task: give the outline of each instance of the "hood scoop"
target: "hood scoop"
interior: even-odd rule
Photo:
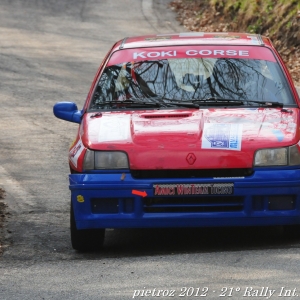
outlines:
[[[144,114],[140,115],[141,118],[152,119],[157,119],[162,118],[160,119],[167,118],[185,118],[189,117],[193,114],[189,113],[170,113],[168,114]]]

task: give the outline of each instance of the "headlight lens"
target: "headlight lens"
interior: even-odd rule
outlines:
[[[103,152],[99,151],[95,152],[95,168],[98,169],[121,169],[128,168],[128,162],[127,155],[123,152]]]
[[[266,149],[258,150],[255,155],[254,165],[257,166],[278,166],[287,165],[287,148],[278,148],[276,149]]]
[[[128,169],[129,165],[127,155],[126,153],[118,151],[97,151],[87,150],[84,158],[84,162],[83,167],[85,170],[100,169]]]
[[[83,169],[88,170],[93,170],[94,168],[94,160],[95,158],[94,151],[92,151],[88,149],[87,149],[86,153],[85,153],[83,165]]]
[[[297,145],[295,145],[290,147],[289,148],[289,165],[300,165],[300,156],[299,149]]]
[[[254,164],[254,166],[279,166],[296,165],[300,165],[300,154],[297,145],[292,145],[294,146],[283,148],[263,149],[259,150],[255,153]]]

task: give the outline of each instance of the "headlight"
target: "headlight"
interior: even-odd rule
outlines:
[[[276,149],[266,149],[258,150],[255,155],[254,165],[257,166],[278,166],[287,165],[287,148],[278,148]]]
[[[296,145],[289,147],[289,165],[300,165],[300,155],[297,145]]]
[[[126,153],[118,151],[94,151],[87,149],[86,153],[84,158],[83,169],[87,170],[100,169],[128,169],[129,167],[127,155]]]
[[[255,153],[254,162],[254,166],[279,166],[296,165],[300,165],[300,154],[297,146],[295,144],[294,146],[283,148],[263,149],[259,150]]]

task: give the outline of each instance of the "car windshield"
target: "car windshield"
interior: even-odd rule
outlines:
[[[279,102],[285,105],[294,104],[288,85],[278,64],[275,62],[257,59],[223,58],[170,58],[172,59],[146,60],[131,62],[126,62],[106,67],[103,72],[97,85],[90,107],[90,109],[100,108],[103,103],[130,100],[137,100],[149,103],[157,102],[170,103],[174,101],[189,102],[197,100],[214,99],[231,101],[252,101],[246,105],[257,105],[254,101],[263,102],[267,101],[274,102]]]

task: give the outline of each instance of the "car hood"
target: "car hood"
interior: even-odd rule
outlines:
[[[298,143],[299,139],[298,126],[298,116],[299,112],[297,108],[286,109],[274,108],[240,108],[236,109],[218,108],[219,109],[181,110],[163,110],[89,113],[85,114],[81,127],[81,137],[84,145],[88,148],[95,150],[118,150],[125,151],[128,155],[131,169],[205,169],[228,168],[251,168],[253,164],[253,157],[256,150],[264,148],[272,148],[289,146]]]

